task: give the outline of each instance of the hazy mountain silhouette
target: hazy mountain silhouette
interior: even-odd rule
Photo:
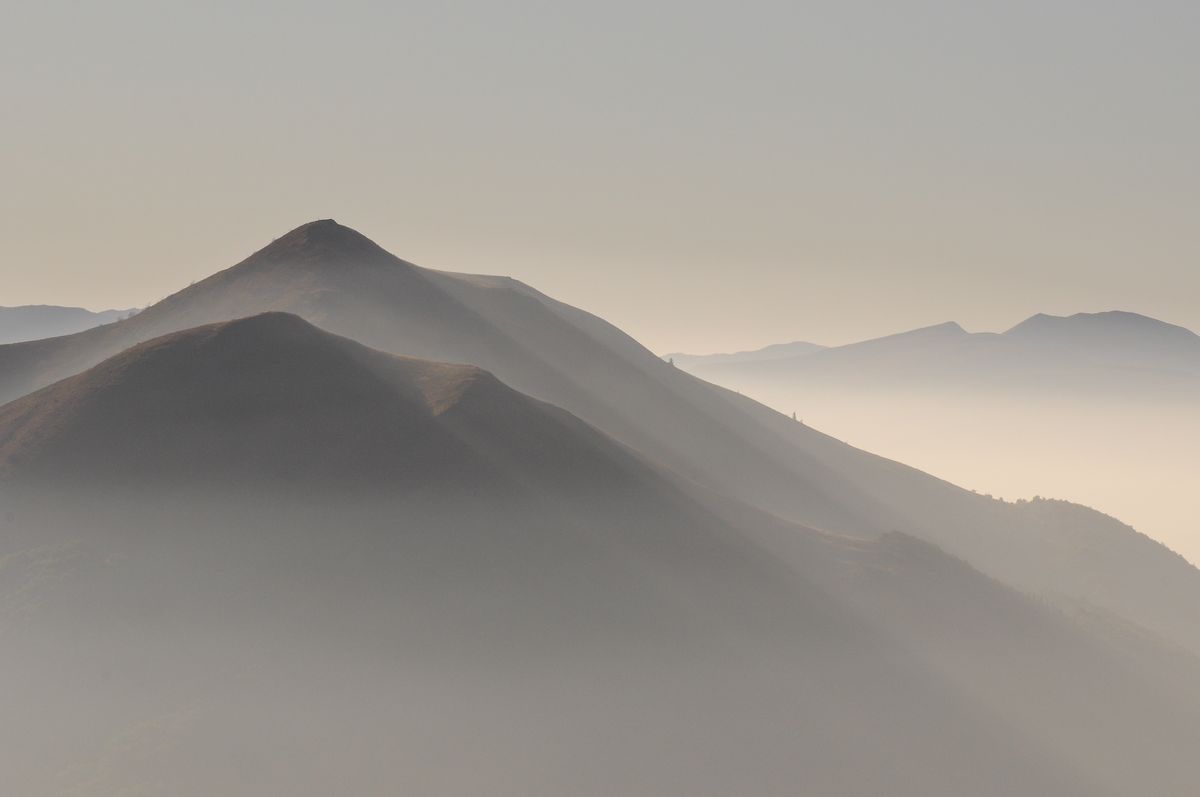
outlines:
[[[1061,317],[1038,314],[1003,333],[969,333],[953,322],[852,344],[780,358],[759,358],[752,352],[733,360],[717,360],[675,355],[676,362],[702,377],[727,384],[747,380],[773,385],[792,384],[824,388],[837,386],[905,388],[935,385],[998,392],[1034,389],[1046,394],[1095,394],[1175,398],[1200,396],[1200,337],[1188,330],[1133,313],[1117,311]]]
[[[182,329],[277,309],[294,313],[330,331],[384,351],[432,360],[468,363],[487,369],[515,389],[563,408],[679,476],[801,524],[869,537],[897,529],[933,542],[988,573],[1029,592],[1092,604],[1164,633],[1200,651],[1200,574],[1166,548],[1099,514],[1056,504],[1033,508],[992,501],[896,463],[862,452],[729,391],[707,384],[666,363],[602,319],[555,301],[512,279],[431,271],[397,259],[357,232],[327,220],[301,226],[236,265],[163,300],[130,319],[67,337],[0,347],[0,398],[12,399],[83,370],[141,341]],[[966,334],[950,329],[929,334],[954,340]]]
[[[1052,495],[1099,507],[1172,546],[1194,562],[1200,562],[1200,545],[1194,536],[1196,507],[1189,480],[1197,478],[1194,452],[1200,444],[1200,337],[1185,329],[1132,313],[1109,312],[1058,317],[1038,314],[1004,333],[968,333],[956,324],[945,324],[770,362],[711,362],[676,359],[690,373],[736,390],[861,446],[915,465],[980,491],[1014,497]]]
[[[94,312],[82,308],[39,305],[0,307],[0,344],[19,342],[66,335],[116,321],[135,311],[129,310],[109,310]]]
[[[756,350],[702,355],[697,355],[675,352],[662,357],[678,366],[688,368],[699,365],[738,362],[752,362],[773,360],[806,355],[827,348],[818,344],[801,341],[787,343],[773,344]]]
[[[1068,318],[1038,313],[1002,334],[1011,337],[1037,338],[1043,343],[1056,340],[1091,346],[1117,346],[1130,348],[1180,346],[1194,351],[1200,340],[1196,334],[1185,328],[1135,313],[1120,311],[1110,311],[1097,313],[1076,313]]]
[[[363,792],[397,781],[434,793],[688,795],[825,793],[919,795],[1185,795],[1200,775],[1191,747],[1200,727],[1200,661],[1162,641],[1094,611],[1070,618],[994,582],[937,549],[900,533],[857,540],[795,526],[656,469],[568,413],[517,393],[478,368],[394,357],[325,332],[290,314],[269,313],[181,331],[141,343],[81,373],[0,408],[0,628],[7,650],[0,709],[29,721],[4,724],[5,782],[20,793],[156,791],[180,795]]]
[[[1031,343],[1042,349],[1056,351],[1064,357],[1085,356],[1090,363],[1138,372],[1157,371],[1200,376],[1200,337],[1188,329],[1134,313],[1112,311],[1100,313],[1081,313],[1066,317],[1038,314],[1005,332],[1003,338]]]

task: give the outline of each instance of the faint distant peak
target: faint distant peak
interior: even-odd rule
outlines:
[[[955,322],[949,321],[941,323],[831,348],[820,356],[826,356],[852,352],[857,353],[889,351],[907,351],[924,346],[956,346],[961,342],[977,337]]]
[[[772,345],[758,350],[725,354],[695,355],[676,353],[664,355],[663,359],[685,367],[731,363],[741,363],[792,360],[844,350],[853,350],[913,342],[951,341],[961,338],[969,338],[973,336],[955,321],[942,323],[840,346],[828,347],[802,341]]]
[[[805,341],[796,341],[786,343],[772,344],[759,349],[734,352],[696,355],[680,352],[674,352],[663,355],[663,359],[681,364],[716,364],[738,362],[754,362],[785,359],[805,356],[825,349],[825,346]]]
[[[863,342],[868,343],[879,341],[919,338],[950,338],[965,337],[971,335],[959,323],[952,321],[945,322],[915,329]]]
[[[958,322],[952,321],[949,321],[919,329],[914,331],[920,333],[963,335],[969,334]]]

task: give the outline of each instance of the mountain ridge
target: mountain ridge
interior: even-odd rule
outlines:
[[[46,785],[46,761],[99,761],[76,782],[123,792],[150,783],[173,794],[251,794],[262,789],[230,751],[252,751],[270,764],[272,785],[301,796],[328,793],[329,782],[370,793],[364,763],[395,760],[395,740],[412,735],[437,754],[406,758],[405,778],[431,785],[432,793],[459,792],[479,769],[517,794],[541,793],[546,767],[562,768],[553,793],[611,794],[614,761],[637,790],[655,794],[738,794],[777,781],[781,794],[836,783],[845,793],[931,795],[1031,793],[1083,797],[1186,793],[1199,765],[1186,752],[1200,722],[1200,660],[1100,615],[1083,626],[927,542],[897,531],[869,539],[810,530],[663,473],[571,414],[518,393],[476,366],[436,363],[374,351],[287,313],[270,312],[155,337],[0,409],[0,457],[20,478],[0,479],[0,628],[9,650],[0,700],[15,715],[35,714],[43,723],[0,726],[0,746],[15,757],[16,783]],[[579,768],[604,751],[595,788],[578,788]],[[871,767],[850,767],[864,749],[887,750]],[[535,765],[512,770],[521,749],[538,751]],[[279,716],[292,717],[287,746],[279,751]],[[330,491],[331,474],[351,477]]]
[[[625,333],[596,316],[553,299],[511,278],[458,274],[419,268],[322,222],[322,235],[332,235],[339,247],[363,247],[363,263],[340,255],[307,257],[318,245],[305,234],[284,238],[302,247],[295,259],[274,256],[286,246],[267,247],[236,265],[177,293],[128,320],[72,336],[0,347],[0,400],[11,399],[78,372],[141,341],[177,330],[273,310],[292,312],[326,330],[380,350],[429,360],[475,364],[490,372],[517,391],[562,408],[673,475],[806,526],[866,537],[897,529],[932,542],[988,574],[1035,595],[1056,589],[1164,631],[1200,649],[1200,577],[1137,545],[1138,534],[1127,528],[1097,556],[1081,561],[1056,544],[1028,514],[897,463],[854,448],[743,397],[671,367]],[[1131,575],[1130,555],[1142,563],[1137,568],[1160,576],[1149,589]],[[938,336],[974,341],[948,328]],[[1196,600],[1180,605],[1177,594],[1195,594]]]
[[[1094,312],[1080,312],[1065,316],[1037,313],[1000,332],[969,332],[956,321],[948,321],[834,346],[821,346],[804,342],[770,344],[762,348],[729,353],[700,354],[678,351],[663,355],[663,359],[676,358],[680,364],[718,364],[789,358],[787,347],[798,346],[802,349],[796,356],[803,356],[826,350],[840,350],[897,339],[947,334],[967,336],[1029,338],[1066,329],[1091,328],[1105,328],[1117,332],[1153,332],[1184,340],[1196,340],[1200,335],[1187,328],[1138,313],[1117,310]]]
[[[1184,328],[1132,313],[1113,311],[1102,313],[1081,313],[1070,316],[1034,315],[1004,332],[967,332],[952,322],[833,347],[791,358],[757,360],[753,356],[721,362],[687,359],[680,361],[717,381],[742,378],[807,381],[817,386],[830,378],[865,388],[889,380],[901,385],[931,379],[1003,391],[1019,380],[1049,382],[1062,389],[1093,390],[1101,388],[1124,392],[1137,389],[1136,375],[1142,375],[1148,388],[1154,389],[1156,379],[1163,379],[1164,390],[1193,390],[1200,375],[1200,337]]]
[[[443,484],[491,479],[511,488],[495,471],[493,460],[556,484],[582,483],[607,473],[605,460],[628,456],[611,445],[589,453],[602,442],[566,413],[517,394],[485,370],[471,365],[438,363],[386,354],[320,330],[292,313],[271,312],[171,333],[140,343],[79,374],[0,407],[0,475],[82,480],[90,490],[114,480],[174,481],[180,484],[230,483],[269,470],[276,478],[317,487],[332,483],[360,488],[382,482]],[[494,416],[517,426],[515,435],[484,422]]]
[[[1096,327],[1101,326],[1153,330],[1174,335],[1185,335],[1191,338],[1197,338],[1196,333],[1182,326],[1134,312],[1118,310],[1094,312],[1080,312],[1067,316],[1058,316],[1039,312],[1001,333],[1005,335],[1037,331],[1047,328],[1075,326]]]

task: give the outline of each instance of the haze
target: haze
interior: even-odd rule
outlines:
[[[306,218],[347,218],[400,255],[425,265],[515,276],[616,322],[656,351],[749,348],[793,337],[842,343],[954,318],[972,329],[997,329],[1033,313],[1124,308],[1200,329],[1197,198],[1200,109],[1193,101],[1200,9],[1187,2],[848,3],[697,3],[513,4],[252,3],[168,4],[119,0],[107,4],[23,3],[9,5],[0,38],[0,92],[5,108],[0,205],[6,304],[47,303],[103,308],[144,305],[260,246],[263,230],[287,230]]]
[[[0,786],[18,794],[316,795],[414,788],[432,794],[560,795],[895,794],[901,797],[1021,794],[1189,797],[1200,774],[1192,749],[1200,724],[1200,572],[1168,548],[1093,509],[1061,501],[999,502],[850,446],[661,360],[610,323],[509,278],[432,271],[401,260],[345,225],[319,219],[279,236],[249,257],[135,314],[73,334],[0,346],[0,630],[7,652],[0,682]]]
[[[678,366],[705,379],[729,387],[861,448],[908,463],[961,485],[1012,501],[1038,495],[1081,502],[1117,517],[1195,561],[1200,561],[1200,535],[1196,520],[1200,507],[1193,485],[1200,482],[1200,338],[1188,331],[1119,312],[1056,320],[1079,333],[1069,344],[1034,329],[1019,343],[1009,335],[972,335],[950,324],[825,350],[800,343],[756,352],[713,356],[669,355]]]
[[[380,794],[519,797],[1195,797],[1200,777],[1200,505],[1200,352],[1197,255],[1200,9],[1193,3],[381,3],[175,3],[8,3],[0,36],[0,796],[317,797]]]

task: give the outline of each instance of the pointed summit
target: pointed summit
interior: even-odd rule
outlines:
[[[960,336],[970,334],[957,322],[951,321],[941,323],[915,330],[917,332],[932,335],[945,335]]]
[[[393,255],[362,234],[329,218],[300,225],[230,268],[218,272],[153,305],[136,318],[141,331],[127,345],[174,330],[252,315],[268,310],[289,311],[329,329],[327,318],[328,303],[340,296],[348,303],[385,295],[406,295],[419,302],[430,302],[420,268]],[[358,328],[337,330],[354,335],[362,332]]]
[[[300,264],[346,264],[386,260],[390,263],[403,263],[399,259],[362,234],[331,219],[313,221],[297,227],[249,257],[242,263],[285,262]]]

